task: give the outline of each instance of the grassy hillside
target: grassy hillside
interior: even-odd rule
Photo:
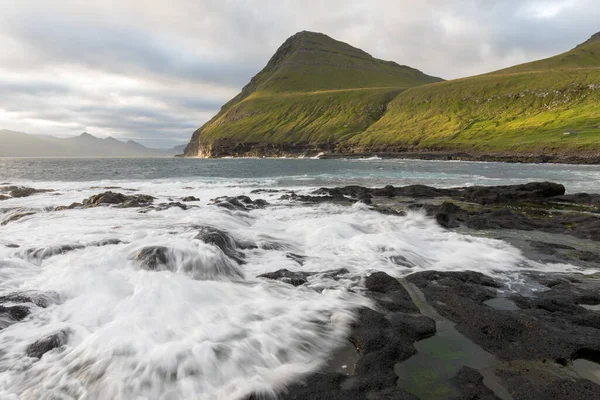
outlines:
[[[363,131],[383,114],[389,101],[406,88],[442,80],[424,74],[416,69],[377,59],[361,50],[322,34],[303,31],[289,38],[277,51],[267,64],[234,99],[225,104],[218,114],[195,132],[185,152],[187,156],[223,154],[240,154],[235,148],[237,144],[254,143],[279,145],[304,144],[315,148],[346,140]]]
[[[391,102],[385,115],[363,133],[352,138],[346,146],[356,151],[425,149],[430,150],[453,150],[487,152],[505,152],[562,153],[597,152],[600,148],[600,35],[596,34],[585,43],[566,53],[546,59],[509,68],[484,75],[412,88],[403,92]],[[576,134],[564,135],[568,131]]]

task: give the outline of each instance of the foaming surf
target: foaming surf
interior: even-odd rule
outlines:
[[[29,314],[18,322],[8,323],[0,332],[0,398],[21,399],[87,398],[236,399],[257,391],[271,393],[295,379],[324,365],[328,355],[343,345],[355,309],[370,302],[361,295],[361,277],[375,269],[399,277],[423,270],[478,271],[508,281],[517,280],[519,270],[576,271],[576,266],[534,263],[507,242],[448,231],[418,211],[402,216],[382,215],[359,203],[349,206],[326,204],[305,206],[279,199],[281,192],[251,193],[256,184],[212,179],[206,181],[186,179],[145,181],[45,182],[42,186],[56,190],[22,199],[7,200],[6,207],[20,206],[31,214],[0,227],[0,296],[13,295],[11,305],[28,307]],[[158,203],[192,195],[201,199],[186,210],[178,208],[146,211],[108,207],[55,211],[51,208],[81,200],[109,186],[155,196]],[[249,211],[229,210],[210,204],[210,198],[245,194],[268,201],[270,206]],[[256,276],[282,269],[313,272],[300,287]],[[334,279],[328,271],[344,269],[348,272]],[[300,194],[313,188],[294,188]]]

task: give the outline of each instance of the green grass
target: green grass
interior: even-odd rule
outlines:
[[[201,148],[210,148],[212,142],[225,139],[227,143],[257,143],[279,145],[308,144],[347,151],[366,151],[443,150],[496,153],[574,154],[598,152],[600,147],[600,34],[564,54],[482,75],[444,82],[408,67],[376,59],[361,50],[317,33],[301,32],[284,43],[261,72],[211,120],[195,132],[186,154],[195,156]],[[577,134],[564,135],[567,130]]]
[[[361,89],[275,94],[255,93],[233,106],[225,113],[204,129],[201,138],[201,143],[207,144],[216,139],[233,139],[238,142],[286,144],[301,143],[321,144],[345,141],[365,130],[385,112],[386,106],[402,89],[398,88]]]
[[[432,77],[412,68],[374,58],[363,51],[319,33],[300,32],[287,40],[277,51],[268,63],[237,96],[224,105],[219,113],[195,132],[185,152],[186,155],[197,155],[203,146],[208,146],[216,140],[230,139],[244,143],[253,142],[282,144],[287,143],[339,143],[363,131],[384,113],[387,103],[404,88],[440,81],[440,78]]]
[[[392,146],[409,149],[452,150],[495,152],[507,151],[512,152],[573,152],[598,150],[600,143],[600,85],[600,69],[593,68],[544,72],[529,72],[521,74],[487,75],[408,89],[391,102],[385,115],[361,134],[351,139],[352,145],[365,149]],[[576,131],[577,135],[563,135],[567,131]]]

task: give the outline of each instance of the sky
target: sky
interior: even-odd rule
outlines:
[[[194,130],[209,119],[257,73],[286,38],[301,30],[317,31],[360,48],[376,57],[411,66],[431,75],[452,79],[491,71],[512,65],[554,55],[569,50],[600,30],[600,0],[328,0],[159,0],[0,0],[0,129],[64,137],[77,135],[85,131],[100,137],[112,136],[122,140],[135,140],[149,147],[168,147],[187,143]]]

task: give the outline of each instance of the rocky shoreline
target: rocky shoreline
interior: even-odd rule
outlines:
[[[348,339],[357,353],[343,373],[331,368],[331,362],[323,370],[289,386],[279,397],[285,399],[537,399],[559,398],[582,399],[600,398],[600,254],[597,243],[600,239],[600,196],[593,194],[566,194],[563,185],[543,182],[524,185],[439,189],[419,185],[395,188],[391,186],[375,189],[356,186],[320,189],[309,195],[284,194],[282,198],[293,202],[312,203],[331,202],[339,204],[361,202],[380,212],[399,215],[411,210],[422,210],[447,229],[466,229],[470,232],[544,232],[547,242],[532,240],[514,240],[514,235],[503,237],[535,259],[545,262],[567,262],[582,266],[582,273],[546,273],[531,271],[522,273],[522,285],[510,286],[500,280],[475,272],[417,272],[399,280],[381,272],[374,272],[364,278],[365,294],[375,302],[376,308],[360,308]],[[408,260],[400,258],[395,262],[409,269],[413,268]],[[566,236],[575,236],[573,247],[563,243]],[[333,354],[331,360],[340,360],[339,354]],[[262,398],[259,393],[248,399]],[[349,362],[346,354],[342,362]]]
[[[580,268],[580,272],[544,272],[524,269],[515,271],[519,279],[506,280],[471,271],[456,272],[426,271],[409,273],[415,266],[406,257],[396,256],[390,260],[407,273],[400,279],[379,271],[372,271],[362,277],[351,290],[362,291],[374,307],[358,307],[345,346],[333,354],[321,370],[290,384],[276,396],[283,399],[531,399],[568,398],[572,400],[600,398],[600,234],[600,194],[566,194],[564,185],[547,182],[533,182],[525,185],[463,187],[443,189],[420,185],[376,188],[357,186],[318,189],[309,194],[298,194],[288,190],[256,189],[251,195],[267,194],[279,198],[279,206],[297,206],[330,203],[349,206],[358,203],[382,214],[399,215],[414,212],[427,214],[443,228],[473,235],[503,239],[518,248],[532,260],[544,263],[571,264]],[[143,213],[176,207],[185,211],[201,201],[192,195],[156,205],[152,196],[113,192],[118,187],[69,205],[61,206],[43,212],[59,212],[96,207],[134,208]],[[227,259],[226,272],[233,280],[243,277],[244,251],[255,248],[278,250],[282,246],[275,241],[260,243],[242,242],[225,231],[208,226],[194,226],[199,241],[219,248]],[[0,298],[1,329],[26,318],[34,306],[43,308],[60,300],[55,293],[15,292]],[[163,246],[147,246],[132,257],[141,268],[150,271],[176,270],[170,249]],[[273,206],[266,201],[243,195],[214,199],[209,204],[232,213],[246,213]],[[88,246],[105,246],[119,244],[119,239],[83,244],[17,250],[22,257],[38,261]],[[68,343],[70,332],[62,331],[31,343],[27,350],[28,357],[37,358]],[[281,270],[258,275],[259,279],[278,280],[301,290],[315,272]],[[0,224],[7,225],[33,214],[36,210],[18,209],[0,213]],[[11,197],[36,195],[41,192],[31,188],[11,187],[5,191]],[[343,268],[319,273],[335,280],[348,275],[349,271]],[[302,266],[307,255],[289,252],[285,256]],[[271,394],[254,393],[246,399],[272,398]],[[205,271],[193,279],[204,279],[213,272]]]
[[[546,163],[595,165],[600,164],[600,152],[580,152],[576,154],[545,152],[493,152],[446,150],[416,150],[408,148],[401,148],[390,147],[367,149],[341,148],[334,144],[325,143],[316,145],[304,143],[286,144],[258,143],[235,143],[225,139],[221,139],[209,145],[200,145],[197,156],[203,158],[244,157],[303,158],[317,157],[321,159],[353,159],[378,157],[384,159],[413,159],[443,161],[468,161],[518,163]],[[179,157],[192,157],[189,155],[180,155]]]

